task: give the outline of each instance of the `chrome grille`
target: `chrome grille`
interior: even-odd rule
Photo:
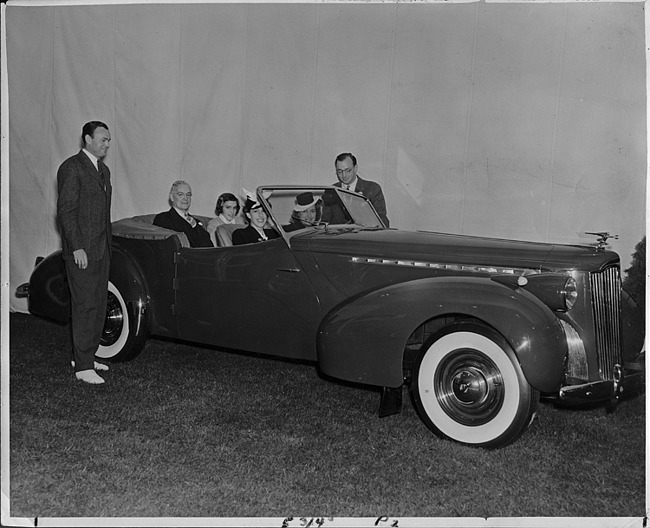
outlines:
[[[612,266],[601,272],[590,274],[590,279],[594,325],[600,373],[603,379],[614,379],[614,366],[621,362],[620,303],[620,272],[618,266]]]

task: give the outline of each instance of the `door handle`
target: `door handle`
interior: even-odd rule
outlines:
[[[296,273],[302,271],[298,268],[278,268],[278,271],[288,272],[292,273]]]

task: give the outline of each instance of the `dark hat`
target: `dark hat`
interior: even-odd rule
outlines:
[[[244,199],[245,197],[244,204],[244,211],[250,211],[261,206],[262,205],[259,200],[256,194],[249,191],[243,188]]]
[[[257,194],[249,191],[242,187],[243,195],[244,207],[244,211],[250,211],[263,206]],[[271,191],[266,190],[261,192],[261,194],[264,199],[268,199],[271,195]]]
[[[298,195],[295,200],[295,204],[294,211],[303,211],[309,208],[317,203],[317,198],[314,198],[312,192],[306,192]]]

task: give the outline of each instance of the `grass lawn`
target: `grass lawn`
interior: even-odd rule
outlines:
[[[581,410],[563,409],[542,402],[537,419],[521,439],[506,448],[491,451],[463,446],[435,437],[420,420],[405,393],[403,413],[381,419],[377,416],[379,392],[322,379],[313,365],[269,359],[161,340],[149,340],[142,354],[129,363],[111,364],[103,386],[90,386],[76,380],[69,364],[69,329],[29,315],[10,314],[10,511],[12,517],[312,517],[541,517],[643,517],[645,513],[645,394],[622,402],[612,414],[601,407]]]

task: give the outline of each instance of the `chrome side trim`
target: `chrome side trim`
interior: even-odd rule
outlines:
[[[489,266],[465,264],[443,263],[410,260],[381,258],[371,257],[362,257],[354,256],[350,258],[350,263],[365,264],[373,264],[414,267],[442,270],[461,271],[467,271],[477,273],[523,275],[537,274],[542,272],[538,270],[525,268],[509,268]]]

